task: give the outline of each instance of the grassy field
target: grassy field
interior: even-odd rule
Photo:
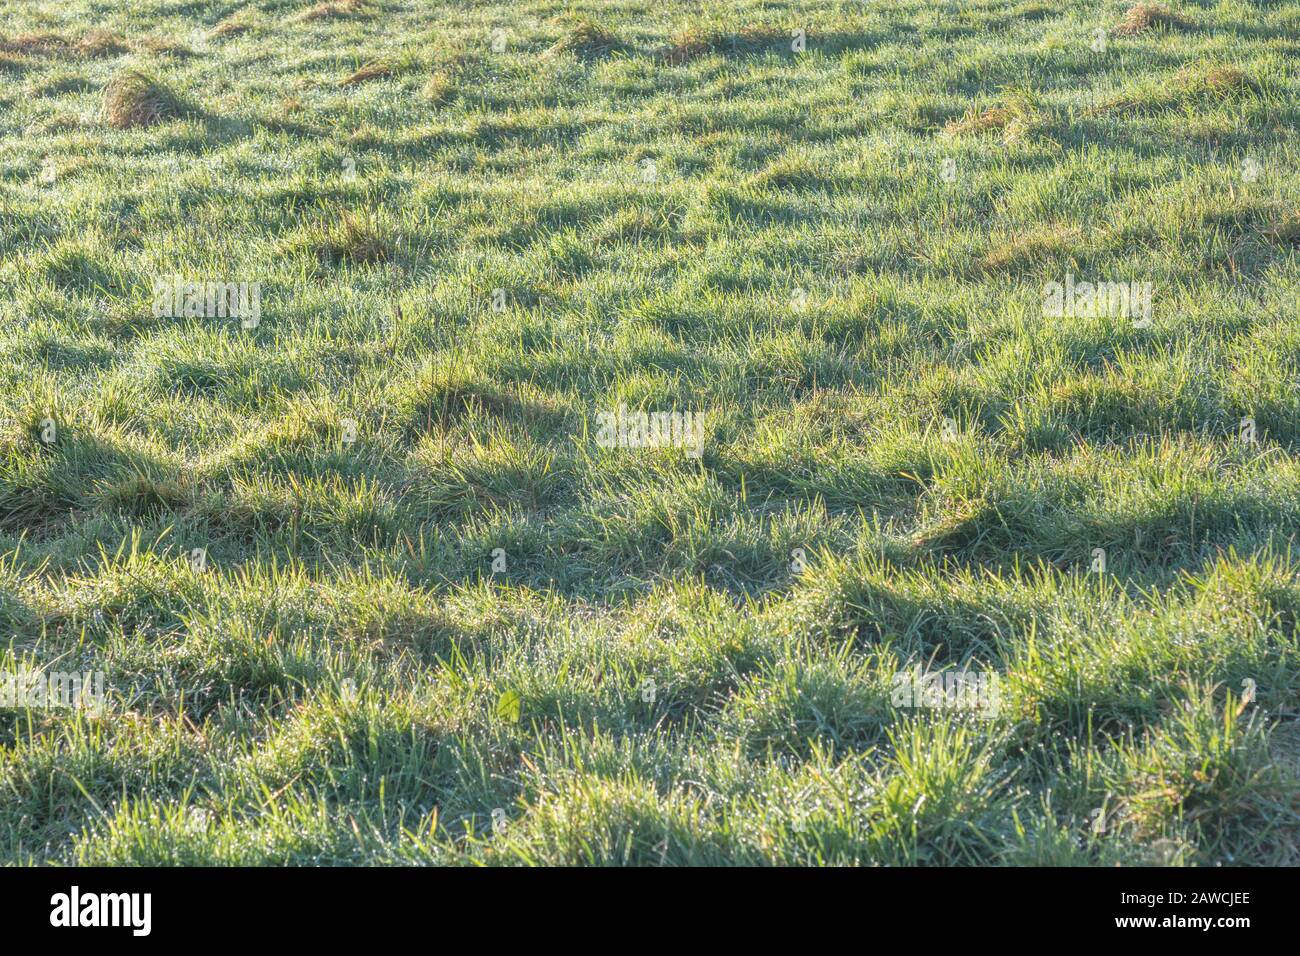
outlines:
[[[364,0],[229,2],[0,0],[0,692],[58,673],[102,674],[103,695],[0,701],[0,861],[87,864],[1296,864],[1300,859],[1300,0],[1182,2],[1173,9],[1027,0],[435,2]],[[212,283],[250,283],[242,311],[208,295]],[[671,430],[624,430],[637,412],[679,414]]]

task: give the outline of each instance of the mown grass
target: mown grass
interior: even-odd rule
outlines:
[[[1300,688],[1300,458],[1296,3],[1128,4],[745,2],[456,5],[374,0],[97,4],[5,1],[0,54],[0,669],[104,670],[105,711],[0,708],[0,859],[15,863],[1296,864]],[[894,675],[919,666],[996,674],[1003,698],[996,717],[896,705]],[[704,450],[598,448],[598,414],[616,408],[700,412]],[[154,281],[259,281],[262,321],[153,314]],[[1154,285],[1151,322],[1120,315],[1045,316],[1039,290],[1066,277]]]

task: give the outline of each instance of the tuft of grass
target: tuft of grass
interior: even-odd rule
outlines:
[[[1201,109],[1211,107],[1218,102],[1238,100],[1261,92],[1261,83],[1240,67],[1201,63],[1187,65],[1158,85],[1149,85],[1136,92],[1114,96],[1088,110],[1089,115],[1098,115],[1123,110],[1154,112],[1190,107]]]
[[[109,30],[101,28],[97,28],[87,32],[78,40],[76,47],[78,54],[85,58],[91,59],[119,55],[128,51],[128,45],[123,38]]]
[[[980,269],[992,273],[1003,273],[1011,270],[1040,271],[1049,264],[1067,259],[1076,248],[1080,237],[1080,231],[1075,227],[1058,224],[1051,224],[1017,235],[992,246],[979,260]]]
[[[425,83],[422,89],[424,96],[434,103],[445,103],[453,97],[457,88],[457,81],[454,72],[446,69],[441,69],[434,72]]]
[[[62,35],[46,31],[37,31],[18,34],[6,40],[0,40],[0,52],[34,58],[47,58],[65,54],[71,46],[70,42]]]
[[[1113,29],[1114,34],[1129,36],[1136,35],[1153,28],[1186,28],[1191,25],[1188,20],[1161,3],[1142,2],[1132,6]]]
[[[117,74],[105,88],[104,111],[109,125],[121,129],[149,126],[187,114],[192,111],[185,102],[149,73],[136,69],[127,69]]]
[[[1259,84],[1242,69],[1230,66],[1209,66],[1207,67],[1189,67],[1180,72],[1178,80],[1184,83],[1189,94],[1218,97],[1227,97],[1247,92],[1258,92]]]
[[[973,106],[960,118],[949,121],[943,128],[945,136],[958,137],[988,133],[1000,133],[1005,143],[1011,143],[1021,139],[1041,125],[1042,119],[1034,97],[1027,94],[1014,94],[1007,97],[1004,105],[979,109]]]
[[[173,38],[163,36],[149,35],[133,41],[133,47],[140,51],[157,56],[166,56],[185,57],[193,54],[193,50],[185,44]]]
[[[754,52],[766,48],[775,49],[777,43],[787,39],[786,31],[770,26],[750,26],[734,32],[707,26],[690,26],[679,31],[671,37],[661,54],[666,63],[677,65],[686,64],[702,57],[717,54],[739,55]]]
[[[476,70],[479,62],[476,56],[458,47],[451,52],[441,54],[433,66],[431,74],[422,89],[422,94],[434,103],[445,103],[454,98],[462,82]]]
[[[347,211],[340,211],[336,219],[328,225],[318,227],[307,235],[306,245],[323,265],[333,266],[345,263],[364,265],[378,264],[387,260],[392,254],[392,246],[374,215],[367,213],[354,214]]]
[[[626,49],[626,44],[615,34],[589,17],[576,15],[563,23],[563,34],[547,51],[549,55],[569,54],[584,60],[593,60],[603,58]]]
[[[1295,211],[1264,230],[1265,237],[1271,241],[1285,245],[1300,246],[1300,211]]]
[[[357,85],[371,80],[385,78],[393,76],[396,70],[395,66],[392,62],[385,60],[376,60],[364,64],[347,77],[340,81],[340,86],[344,87]]]
[[[295,18],[302,21],[311,21],[354,17],[370,14],[373,10],[369,0],[326,0],[305,9]]]
[[[127,477],[102,483],[101,490],[101,502],[103,507],[137,516],[142,516],[177,510],[190,502],[192,496],[188,487],[179,481],[156,477],[139,471]]]
[[[233,36],[249,32],[259,25],[261,18],[255,7],[247,7],[228,16],[212,28],[207,35],[213,38],[217,38]]]
[[[959,136],[992,131],[1004,132],[1010,125],[1014,117],[1009,109],[998,107],[990,107],[982,110],[972,107],[959,119],[950,121],[944,128],[945,135]]]

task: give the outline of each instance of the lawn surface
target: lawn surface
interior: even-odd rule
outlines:
[[[1264,864],[1300,863],[1300,134],[1300,0],[1199,3],[1133,13],[1117,2],[555,2],[0,0],[0,672],[103,672],[104,707],[0,706],[0,861],[25,863]],[[602,448],[599,416],[621,408],[698,415],[703,447]],[[261,321],[154,309],[155,282],[258,282]],[[1044,283],[1150,283],[1151,315],[1044,309]],[[989,697],[899,701],[898,673],[972,673]]]

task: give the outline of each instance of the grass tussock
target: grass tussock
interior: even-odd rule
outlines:
[[[1077,227],[1056,224],[1039,228],[1024,234],[1020,234],[995,244],[980,257],[978,264],[982,271],[990,273],[1003,273],[1014,270],[1042,270],[1046,264],[1068,260],[1078,247],[1081,235]]]
[[[461,86],[476,70],[479,65],[479,57],[457,46],[451,52],[440,55],[432,67],[432,71],[422,89],[422,96],[436,104],[446,103],[454,99]]]
[[[1142,2],[1131,7],[1113,29],[1115,35],[1128,36],[1138,35],[1152,28],[1185,29],[1191,25],[1189,21],[1163,4]]]
[[[261,18],[256,8],[247,7],[232,14],[221,21],[208,32],[209,37],[216,38],[230,37],[249,32],[260,25]]]
[[[97,28],[88,32],[79,39],[76,46],[77,51],[82,57],[90,59],[120,55],[128,51],[128,44],[121,36],[107,29]]]
[[[370,0],[327,0],[304,9],[295,19],[306,22],[324,20],[357,17],[374,13]]]
[[[1296,211],[1264,230],[1264,236],[1272,242],[1283,245],[1300,246],[1300,211]]]
[[[1189,95],[1216,98],[1225,98],[1245,94],[1259,92],[1260,85],[1242,69],[1231,66],[1207,66],[1205,67],[1189,67],[1180,72],[1175,82],[1182,84]]]
[[[377,60],[366,63],[340,82],[341,87],[354,86],[377,79],[392,77],[396,71],[396,67],[392,62],[385,60]]]
[[[73,46],[64,36],[48,31],[33,31],[19,34],[0,42],[0,52],[35,58],[49,57],[64,54]]]
[[[193,111],[186,103],[153,76],[141,70],[130,69],[121,72],[112,79],[105,90],[104,111],[108,124],[117,129],[128,129],[148,126],[183,116]]]
[[[703,57],[716,54],[729,55],[741,55],[765,49],[776,49],[776,44],[789,39],[787,32],[779,28],[767,26],[751,26],[733,32],[714,27],[690,26],[673,35],[662,52],[663,61],[673,65],[686,64]]]
[[[171,37],[154,35],[149,35],[133,41],[132,47],[137,51],[155,56],[166,57],[185,57],[192,56],[194,52],[188,45]]]
[[[625,43],[615,34],[591,18],[583,16],[567,19],[563,25],[563,35],[546,51],[549,56],[568,54],[582,60],[594,60],[604,58],[626,49]]]
[[[994,133],[1000,134],[1005,143],[1012,143],[1025,138],[1029,133],[1042,125],[1042,117],[1033,97],[1025,96],[1010,96],[1004,105],[988,107],[983,109],[972,107],[961,117],[950,121],[943,128],[944,135],[954,138]]]
[[[423,86],[422,93],[427,99],[436,104],[446,103],[453,98],[457,89],[457,77],[455,72],[444,68],[433,72]]]
[[[323,266],[336,266],[341,264],[374,265],[388,260],[394,250],[377,217],[369,214],[340,211],[335,219],[328,224],[318,226],[297,244],[308,248]]]
[[[1210,109],[1220,103],[1236,101],[1259,94],[1263,86],[1246,71],[1236,66],[1200,63],[1186,66],[1159,84],[1146,84],[1135,90],[1111,97],[1085,111],[1089,115],[1099,115],[1124,111],[1133,111],[1147,114],[1186,108]]]

